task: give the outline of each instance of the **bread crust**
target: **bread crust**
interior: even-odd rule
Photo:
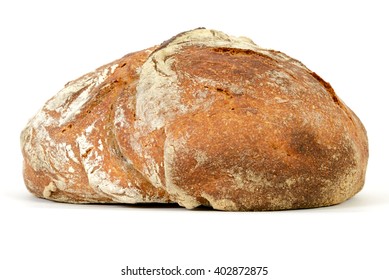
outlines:
[[[236,38],[214,30],[196,29],[178,35],[158,46],[128,55],[67,84],[64,89],[48,101],[22,132],[21,142],[24,159],[24,177],[27,188],[37,196],[53,200],[77,203],[99,202],[104,203],[176,202],[189,209],[202,205],[222,210],[276,210],[317,207],[337,204],[355,195],[363,187],[368,157],[368,144],[366,131],[359,119],[335,93],[330,85],[300,62],[280,52],[261,48],[246,38]]]

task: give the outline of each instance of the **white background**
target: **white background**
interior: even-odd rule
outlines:
[[[388,87],[389,77],[388,8],[384,1],[200,1],[38,1],[0,1],[0,74],[1,79],[0,212],[0,279],[155,279],[159,278],[120,276],[120,270],[127,265],[131,267],[145,266],[151,268],[179,266],[212,269],[218,266],[269,266],[269,275],[265,277],[230,276],[229,279],[389,279],[388,263],[389,241],[388,219],[389,215],[388,136]],[[280,50],[301,61],[331,83],[337,93],[358,115],[366,126],[370,142],[370,157],[366,184],[363,190],[351,200],[336,206],[316,209],[274,212],[234,213],[201,210],[191,211],[175,207],[112,206],[60,204],[35,198],[25,189],[22,177],[22,159],[19,146],[19,133],[27,122],[48,99],[61,89],[66,82],[128,53],[161,43],[177,33],[201,26],[216,29],[231,35],[249,37],[263,47]],[[205,277],[171,277],[168,279],[226,279],[209,274]]]

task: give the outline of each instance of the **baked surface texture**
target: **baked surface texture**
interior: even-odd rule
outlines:
[[[263,49],[246,38],[229,36],[216,30],[196,29],[178,35],[158,46],[130,54],[66,84],[28,123],[21,135],[21,146],[24,159],[24,177],[27,188],[36,196],[52,200],[73,203],[176,203],[189,209],[202,205],[221,210],[242,211],[295,209],[333,205],[345,201],[360,191],[364,183],[368,157],[368,142],[365,128],[358,118],[335,93],[330,85],[298,61],[278,51]]]

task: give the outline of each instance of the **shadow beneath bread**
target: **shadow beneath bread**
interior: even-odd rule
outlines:
[[[46,208],[79,209],[91,209],[95,210],[114,209],[131,209],[143,211],[151,210],[154,211],[156,210],[161,211],[167,210],[168,211],[190,211],[188,210],[176,203],[142,203],[134,204],[112,203],[71,203],[54,201],[41,198],[35,196],[29,193],[21,194],[23,193],[19,193],[10,195],[9,197],[20,202],[24,202],[25,205],[29,205],[32,207]],[[208,207],[204,206],[200,206],[191,210],[192,211],[218,211]]]
[[[116,204],[114,205],[138,209],[179,209],[188,210],[181,206],[177,203],[140,203],[138,204],[124,204],[126,205],[120,204]],[[192,211],[218,211],[210,207],[204,206],[200,206],[193,209],[189,209]]]
[[[105,209],[116,210],[130,209],[140,211],[183,211],[202,212],[206,211],[219,212],[228,212],[226,211],[214,210],[212,207],[200,206],[192,210],[188,210],[180,206],[176,203],[150,203],[128,204],[112,203],[102,204],[96,203],[76,204],[52,201],[36,197],[28,193],[20,193],[18,192],[8,196],[16,202],[33,207],[41,208],[84,209],[91,209],[100,211],[104,211]],[[379,192],[363,192],[362,192],[342,203],[336,205],[324,207],[303,209],[297,209],[274,211],[258,211],[255,213],[294,212],[305,212],[309,211],[314,212],[356,212],[363,211],[374,208],[387,207],[389,206],[389,193],[383,194]]]

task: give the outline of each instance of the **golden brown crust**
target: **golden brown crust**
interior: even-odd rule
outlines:
[[[60,201],[79,202],[114,202],[127,203],[150,202],[176,202],[188,209],[203,205],[222,210],[274,210],[315,207],[337,204],[356,194],[363,187],[368,155],[366,131],[357,116],[339,99],[330,85],[299,62],[280,52],[260,48],[248,39],[231,37],[213,30],[197,29],[174,37],[160,46],[126,56],[70,83],[32,119],[22,134],[22,148],[25,161],[24,177],[28,189],[38,196]]]

